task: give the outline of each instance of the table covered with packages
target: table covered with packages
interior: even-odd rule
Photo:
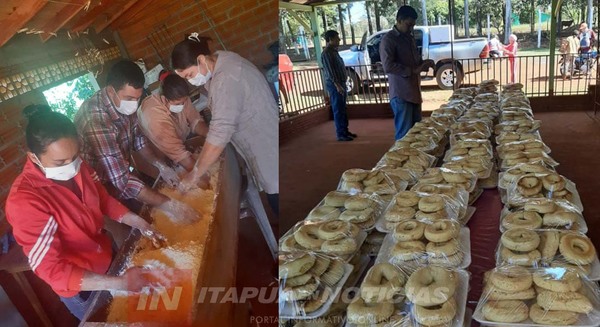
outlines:
[[[539,132],[542,121],[536,119],[520,83],[499,86],[496,80],[487,80],[475,87],[456,89],[448,101],[412,127],[406,135],[395,142],[374,167],[350,169],[342,174],[337,188],[326,194],[305,217],[279,239],[279,308],[281,326],[427,326],[600,326],[600,264],[595,248],[588,237],[584,211],[576,186],[568,177],[560,174],[560,167]]]

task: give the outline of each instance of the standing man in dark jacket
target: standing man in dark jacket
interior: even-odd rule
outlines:
[[[422,100],[420,86],[420,72],[434,65],[432,60],[423,61],[417,49],[415,40],[412,32],[418,16],[413,7],[403,6],[397,11],[396,23],[392,30],[385,34],[380,44],[380,52],[383,68],[388,77],[389,82],[390,102],[394,114],[395,134],[395,140],[401,139],[415,123],[421,121],[421,108]]]
[[[332,108],[337,137],[337,141],[351,141],[358,136],[352,133],[348,130],[348,120],[346,106],[347,97],[346,84],[347,76],[344,63],[337,50],[340,42],[338,31],[328,30],[324,35],[326,42],[326,46],[321,56],[326,84],[326,88],[330,98],[330,103]]]

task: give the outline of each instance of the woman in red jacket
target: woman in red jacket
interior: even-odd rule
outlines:
[[[12,225],[16,241],[21,245],[33,272],[52,287],[73,314],[81,320],[89,305],[89,290],[124,290],[137,291],[150,284],[151,276],[148,270],[136,267],[128,270],[121,276],[111,276],[105,275],[112,260],[112,241],[103,230],[104,216],[138,229],[145,235],[157,241],[163,237],[155,232],[148,223],[128,209],[108,194],[94,171],[80,159],[78,137],[75,125],[64,115],[49,111],[41,111],[30,116],[26,132],[26,139],[29,150],[23,170],[13,183],[6,204],[7,221]]]

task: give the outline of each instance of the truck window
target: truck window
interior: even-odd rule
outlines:
[[[418,29],[414,29],[416,30],[413,30],[413,36],[414,36],[418,52],[422,57],[423,38],[423,31]]]
[[[382,62],[381,61],[380,56],[379,47],[381,40],[385,33],[381,33],[376,35],[367,42],[367,48],[371,62],[372,63]]]

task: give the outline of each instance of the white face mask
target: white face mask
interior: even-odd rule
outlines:
[[[78,157],[69,164],[58,167],[43,167],[40,160],[34,155],[38,162],[37,164],[41,167],[45,174],[46,178],[61,181],[65,181],[69,180],[73,178],[79,173],[80,167],[82,161],[80,157]]]
[[[136,112],[138,107],[138,101],[134,100],[121,100],[116,90],[115,89],[115,93],[117,97],[120,101],[120,106],[116,108],[117,111],[125,115],[130,115]]]
[[[207,83],[210,78],[211,78],[212,74],[208,67],[207,63],[205,61],[205,65],[207,70],[207,74],[205,75],[201,74],[200,70],[198,70],[198,72],[196,76],[188,80],[190,84],[197,86],[201,86]]]
[[[183,111],[184,107],[184,105],[182,104],[180,105],[169,105],[169,110],[174,113],[179,113]]]

